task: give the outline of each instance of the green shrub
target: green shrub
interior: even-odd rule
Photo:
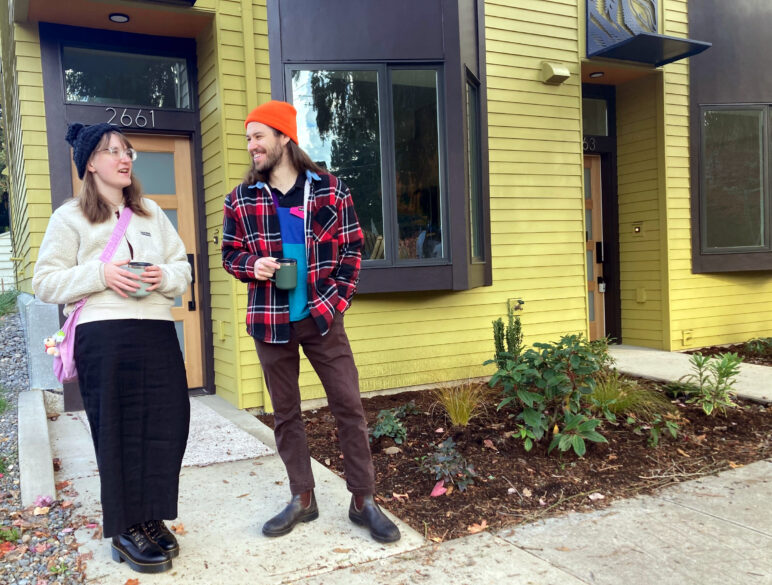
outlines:
[[[15,290],[11,290],[0,293],[0,316],[3,316],[12,313],[16,312],[16,299],[21,292]]]
[[[497,364],[499,368],[504,368],[509,360],[517,360],[521,354],[523,349],[523,336],[522,327],[519,315],[515,313],[521,310],[524,303],[522,300],[518,300],[516,304],[508,308],[508,322],[506,328],[501,318],[493,322],[494,348],[495,349],[493,362]]]
[[[669,414],[662,415],[657,414],[648,421],[642,421],[633,416],[628,416],[626,422],[633,427],[633,431],[637,434],[642,434],[648,430],[649,434],[647,442],[649,446],[654,448],[658,447],[660,439],[666,431],[673,438],[677,438],[680,427],[676,416]]]
[[[435,480],[443,480],[447,483],[452,483],[461,491],[465,491],[468,485],[474,484],[473,478],[477,476],[472,465],[467,463],[465,459],[457,450],[451,436],[436,447],[435,452],[428,456],[424,456],[421,466],[423,470],[434,475]]]
[[[722,353],[716,359],[696,353],[691,356],[690,361],[694,372],[680,379],[690,385],[685,389],[689,395],[687,402],[699,404],[707,415],[712,415],[715,411],[724,414],[727,408],[737,406],[732,399],[735,394],[734,386],[742,359],[735,353]]]
[[[434,391],[433,395],[437,402],[444,410],[450,420],[451,424],[455,426],[466,426],[483,408],[487,393],[485,388],[481,384],[467,381],[458,385],[442,387]]]
[[[406,430],[402,422],[398,419],[393,410],[381,410],[376,417],[376,422],[371,431],[372,438],[376,439],[384,436],[392,438],[397,444],[401,444],[406,439]]]
[[[772,353],[772,337],[767,337],[763,338],[757,338],[750,340],[744,344],[743,348],[746,353],[753,355],[763,356]]]
[[[594,376],[598,373],[605,358],[598,351],[597,346],[593,346],[580,335],[565,335],[557,343],[535,343],[534,348],[523,352],[516,361],[510,359],[491,377],[490,386],[501,385],[503,397],[498,408],[509,407],[523,408],[517,417],[524,425],[526,432],[521,434],[522,440],[540,441],[549,430],[557,437],[557,444],[553,439],[549,451],[557,446],[559,450],[565,451],[571,448],[580,456],[585,452],[585,440],[596,442],[606,442],[605,438],[595,430],[601,421],[593,419],[585,409],[583,404],[596,387]]]

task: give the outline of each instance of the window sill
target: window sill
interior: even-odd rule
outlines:
[[[757,252],[751,253],[711,254],[694,254],[692,260],[692,272],[696,274],[719,273],[754,271],[772,271],[772,252]]]
[[[359,294],[395,292],[453,290],[453,265],[430,266],[422,265],[423,266],[375,267],[363,267],[360,273],[360,279],[357,290]]]

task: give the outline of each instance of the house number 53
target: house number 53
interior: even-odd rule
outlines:
[[[109,107],[105,110],[113,115],[106,122],[117,126],[119,121],[121,126],[126,127],[136,127],[143,128],[148,127],[155,128],[154,110],[150,110],[146,117],[141,109],[134,113],[125,107],[120,115],[114,107]]]

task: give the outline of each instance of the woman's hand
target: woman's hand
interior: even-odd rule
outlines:
[[[161,284],[163,277],[163,273],[161,267],[154,265],[145,268],[144,272],[140,276],[141,281],[147,283],[152,284],[146,290],[150,292],[156,289]]]
[[[141,277],[119,267],[127,264],[131,261],[128,259],[125,260],[115,260],[104,264],[104,279],[108,287],[124,298],[128,298],[128,295],[123,291],[133,292],[139,289],[139,285],[136,281]]]
[[[257,280],[264,281],[274,276],[275,271],[280,268],[280,266],[273,257],[259,257],[254,266],[255,277]]]

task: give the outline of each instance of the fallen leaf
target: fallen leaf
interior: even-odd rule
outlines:
[[[681,449],[680,448],[676,448],[677,452],[684,457],[690,458],[690,455]]]
[[[52,421],[56,421],[59,417],[60,415],[57,413],[52,413],[47,415],[48,420]]]
[[[732,461],[728,461],[728,466],[729,464],[730,468],[734,469],[738,468],[743,467],[743,464],[738,464]]]
[[[497,448],[490,439],[485,439],[483,442],[484,446],[497,452],[499,452]]]
[[[516,488],[512,487],[510,487],[509,489],[508,487],[507,493],[510,495],[514,494],[517,492]]]
[[[444,486],[444,480],[440,479],[435,485],[430,494],[431,497],[436,497],[446,494],[447,490]]]
[[[530,498],[532,495],[532,491],[528,488],[524,488],[522,491],[522,495],[525,497]]]
[[[101,540],[102,538],[103,531],[101,525],[97,525],[92,536],[93,541],[94,540]]]
[[[540,506],[546,506],[547,504],[546,500],[543,498],[539,498],[539,502]]]
[[[482,522],[478,524],[479,523],[473,523],[467,527],[467,531],[472,534],[475,534],[484,531],[487,527],[487,521],[482,519]]]
[[[230,484],[229,483],[226,479],[223,479],[222,482],[226,484]]]
[[[590,500],[595,501],[600,500],[606,498],[603,494],[596,492],[594,493],[593,493],[588,496]]]
[[[442,542],[442,538],[434,536],[435,537],[430,537],[430,540],[437,543],[441,543]]]
[[[390,446],[383,449],[384,453],[388,455],[395,455],[402,452],[402,450],[398,447],[394,446]]]
[[[69,500],[66,500],[61,502],[60,506],[64,509],[71,507],[73,504],[73,502]]]
[[[49,507],[54,502],[53,497],[40,495],[35,499],[34,504],[35,507]]]
[[[123,584],[126,585],[139,585],[139,580],[137,579],[127,579],[127,581]]]
[[[338,553],[347,553],[351,551],[353,549],[349,548],[335,548],[334,547],[333,552]]]
[[[241,498],[245,497],[249,495],[249,493],[245,493],[243,494],[242,494],[238,496],[237,497],[237,498]]]
[[[182,535],[186,534],[187,532],[183,524],[179,523],[180,524],[172,524],[171,528],[173,532],[177,534]]]
[[[331,464],[331,460],[329,458],[325,458],[324,462],[326,466],[330,466]]]
[[[35,507],[33,513],[34,516],[44,515],[48,513],[50,509],[47,505],[42,507]]]
[[[8,553],[12,551],[16,548],[14,544],[8,541],[0,543],[0,556],[4,556]]]
[[[394,492],[392,494],[393,499],[399,500],[404,499],[408,499],[409,497],[408,493],[401,494]]]
[[[554,550],[556,550],[564,552],[569,552],[573,550],[569,548],[564,546],[560,546],[562,547],[558,547]]]
[[[69,481],[60,481],[62,482],[57,482],[55,485],[56,490],[61,490],[69,486],[72,483]]]
[[[41,544],[37,544],[34,548],[36,553],[40,554],[46,551],[49,547],[49,545],[45,543],[39,543]]]
[[[610,453],[607,457],[608,460],[611,461],[615,460],[618,458],[616,454]]]
[[[454,490],[454,486],[453,485],[449,485],[448,487],[447,485],[447,491],[446,495],[448,495],[452,494]]]
[[[435,430],[435,433],[439,434],[444,433],[444,428],[440,427]]]

